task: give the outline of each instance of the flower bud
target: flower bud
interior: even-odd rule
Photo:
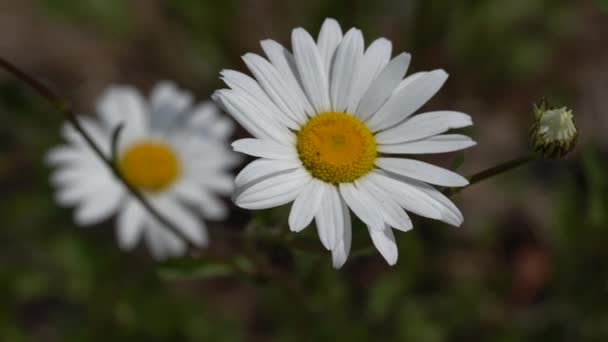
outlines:
[[[549,159],[558,159],[563,157],[571,151],[575,146],[578,133],[575,125],[573,119],[572,111],[565,107],[559,108],[550,108],[546,100],[542,100],[540,103],[534,106],[535,123],[532,127],[530,136],[532,148],[544,158]]]

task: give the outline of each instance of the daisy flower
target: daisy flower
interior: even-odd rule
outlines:
[[[458,134],[444,134],[447,130],[473,125],[467,114],[451,111],[439,111],[412,115],[436,93],[448,77],[443,70],[416,73],[404,79],[410,60],[410,54],[403,53],[391,59],[391,42],[382,38],[376,40],[365,50],[362,32],[354,27],[344,34],[336,20],[329,19],[324,22],[316,42],[303,28],[296,28],[292,33],[293,54],[274,40],[265,40],[260,43],[267,59],[252,53],[244,55],[243,60],[256,79],[236,71],[226,70],[220,75],[230,89],[217,90],[213,98],[255,137],[238,140],[231,144],[236,151],[259,158],[245,167],[236,178],[235,204],[245,209],[262,209],[283,205],[293,201],[288,222],[291,230],[297,232],[308,226],[314,218],[321,242],[332,254],[333,264],[337,269],[345,263],[351,246],[351,211],[366,225],[373,243],[391,266],[397,262],[398,252],[392,228],[406,232],[413,227],[407,211],[458,226],[463,222],[463,216],[452,202],[429,184],[453,187],[468,185],[467,179],[448,170],[420,161],[396,156],[448,152],[465,149],[476,144],[469,137]]]
[[[227,148],[226,140],[233,130],[233,123],[221,115],[212,102],[206,102],[194,107],[192,96],[169,82],[161,82],[155,86],[148,101],[134,88],[127,86],[112,86],[103,94],[96,106],[99,120],[84,118],[80,119],[83,126],[101,148],[106,156],[110,156],[112,135],[118,125],[123,124],[116,149],[115,159],[124,179],[142,192],[156,210],[173,223],[195,246],[207,245],[207,234],[204,222],[198,219],[196,212],[209,219],[223,219],[227,214],[227,209],[216,195],[230,195],[234,187],[233,177],[226,171],[238,163],[239,156]],[[71,125],[65,124],[61,133],[68,144],[50,149],[46,159],[51,166],[56,168],[50,180],[56,188],[56,200],[60,205],[76,207],[74,218],[79,225],[95,224],[117,213],[117,236],[119,244],[123,249],[132,249],[143,237],[154,256],[160,259],[183,254],[187,247],[186,243],[159,222],[141,205],[98,157]]]

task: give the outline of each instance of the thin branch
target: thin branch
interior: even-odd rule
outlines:
[[[25,83],[37,93],[43,97],[59,112],[64,115],[65,119],[72,124],[81,135],[94,152],[112,172],[116,177],[152,216],[172,232],[187,243],[190,248],[194,249],[198,249],[182,231],[168,219],[152,206],[150,202],[144,197],[143,193],[126,181],[123,177],[120,171],[112,159],[115,156],[106,156],[80,123],[70,106],[48,87],[40,81],[29,75],[1,57],[0,58],[0,66],[20,80]],[[120,128],[113,132],[117,136],[120,132]]]
[[[467,186],[460,188],[449,188],[444,191],[445,194],[449,196],[456,194],[472,186],[477,183],[521,166],[536,159],[534,154],[529,155],[514,159],[500,164],[477,173],[469,177],[468,176],[469,182]]]

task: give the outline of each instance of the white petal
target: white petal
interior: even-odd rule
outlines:
[[[351,96],[351,90],[353,87],[354,80],[358,72],[360,62],[363,57],[363,52],[364,46],[363,37],[361,31],[353,28],[347,32],[336,52],[336,54],[331,71],[330,92],[333,112],[344,112],[346,109]]]
[[[368,226],[369,233],[375,246],[387,262],[391,266],[396,264],[398,257],[398,250],[394,235],[391,228],[386,225],[384,225],[383,229],[377,229]]]
[[[295,199],[291,208],[288,221],[289,223],[290,231],[299,232],[308,226],[317,213],[324,195],[325,189],[323,182],[313,179],[309,185],[305,186]]]
[[[121,203],[121,200],[124,193],[120,187],[116,186],[105,187],[102,191],[98,191],[94,196],[88,196],[78,207],[75,212],[75,220],[78,225],[89,225],[98,223],[115,213]]]
[[[418,215],[438,220],[442,218],[442,213],[437,205],[436,200],[421,190],[409,184],[389,177],[377,171],[373,171],[366,179],[385,192],[386,196],[390,196],[398,204],[405,209]]]
[[[443,168],[431,164],[416,160],[399,158],[377,158],[375,161],[375,165],[387,171],[426,182],[432,184],[450,187],[458,187],[465,186],[469,184],[468,180],[458,174]]]
[[[325,189],[321,203],[315,216],[318,233],[321,241],[327,250],[333,250],[343,236],[343,232],[344,226],[340,195],[335,185],[324,184]]]
[[[221,73],[221,79],[232,89],[241,93],[245,93],[250,95],[250,101],[254,102],[256,107],[264,109],[265,114],[274,120],[294,130],[299,129],[300,125],[295,121],[289,117],[286,113],[282,112],[264,90],[260,86],[257,81],[247,75],[237,71],[231,70],[223,70]]]
[[[473,124],[471,117],[463,113],[451,111],[438,111],[415,115],[402,123],[385,131],[380,132],[375,135],[376,141],[380,144],[392,144],[418,140],[443,133],[451,129],[463,128]]]
[[[186,181],[182,181],[174,186],[173,186],[172,190],[177,198],[191,205],[197,205],[204,200],[203,192],[197,185],[192,182]]]
[[[454,226],[460,226],[464,219],[462,214],[452,201],[436,189],[425,183],[404,177],[396,176],[396,180],[406,183],[411,186],[422,192],[434,200],[434,205],[441,213],[441,221],[442,221]]]
[[[208,130],[211,136],[219,140],[223,141],[227,139],[234,131],[236,127],[233,121],[229,119],[225,118],[218,118],[215,122],[211,123]]]
[[[199,104],[198,104],[192,109],[190,117],[190,123],[193,124],[203,126],[208,125],[215,121],[219,117],[220,112],[217,106],[211,101],[205,101]]]
[[[407,214],[397,202],[391,196],[386,194],[386,192],[378,187],[367,179],[363,178],[354,182],[360,190],[368,193],[378,201],[380,210],[379,214],[381,214],[386,224],[402,231],[408,231],[413,228],[411,220]]]
[[[86,117],[79,117],[77,119],[84,130],[88,134],[101,150],[104,155],[109,156],[111,148],[110,138],[112,133],[112,130],[102,126],[96,121]],[[62,135],[66,140],[83,151],[90,151],[91,155],[96,156],[91,148],[80,133],[74,128],[72,124],[68,122],[62,126]]]
[[[73,147],[64,145],[51,148],[45,155],[45,159],[46,163],[52,166],[63,164],[72,164],[80,162],[83,158],[84,153],[77,149]]]
[[[298,114],[302,111],[311,116],[314,114],[314,110],[300,84],[300,76],[295,63],[295,59],[292,53],[276,41],[272,40],[264,40],[260,43],[263,49],[268,58],[278,71],[288,85],[293,96],[292,100],[298,104],[299,111]]]
[[[88,186],[92,183],[98,183],[99,180],[105,180],[109,182],[113,181],[113,176],[106,170],[106,166],[87,161],[85,162],[81,161],[80,163],[60,167],[53,172],[50,178],[51,184],[58,187],[79,186],[83,184]]]
[[[119,245],[122,249],[127,250],[134,248],[144,230],[144,225],[146,216],[149,215],[137,200],[131,199],[127,201],[127,202],[117,218],[117,236]]]
[[[129,141],[132,137],[144,135],[148,128],[148,120],[147,115],[148,109],[146,103],[141,94],[137,89],[129,86],[113,86],[104,92],[97,104],[97,110],[107,127],[114,129],[118,124],[123,123],[123,133]]]
[[[400,122],[410,116],[435,95],[443,85],[448,77],[447,73],[442,70],[437,70],[429,72],[414,80],[410,83],[397,90],[391,97],[366,123],[369,128],[374,132],[388,128]]]
[[[335,52],[342,39],[342,30],[338,22],[335,19],[329,18],[324,21],[324,22],[320,30],[317,43],[319,52],[321,57],[327,73],[329,74],[332,61]]]
[[[389,62],[371,84],[363,96],[355,114],[361,120],[366,120],[380,109],[391,96],[393,92],[405,75],[412,57],[406,53],[402,53]]]
[[[340,186],[340,192],[345,201],[356,216],[367,225],[381,228],[384,224],[382,217],[378,214],[381,210],[376,200],[370,195],[365,192],[360,191],[353,183],[342,183]]]
[[[192,94],[178,88],[174,82],[168,81],[162,81],[157,83],[151,91],[150,100],[150,125],[152,129],[159,130],[166,130],[176,124],[180,118],[193,103],[193,98]]]
[[[198,246],[205,246],[208,242],[207,232],[203,221],[195,217],[191,212],[186,209],[175,200],[167,196],[156,199],[151,202],[157,210],[161,213],[194,244]],[[164,228],[168,230],[170,228]]]
[[[228,213],[226,205],[215,195],[209,190],[195,184],[184,181],[177,185],[173,189],[176,197],[193,208],[198,209],[205,218],[215,220],[225,219]]]
[[[276,173],[294,169],[301,167],[301,163],[298,159],[286,160],[258,159],[250,163],[236,176],[235,183],[238,187],[244,186],[248,183]]]
[[[221,114],[216,105],[211,101],[204,101],[198,105],[192,110],[187,123],[187,127],[200,132],[205,135],[222,141],[228,138],[233,132],[235,128],[234,122]]]
[[[291,86],[272,64],[262,57],[252,53],[248,53],[242,58],[250,70],[255,76],[261,86],[281,111],[286,114],[292,120],[303,126],[307,118],[295,91]]]
[[[237,192],[234,202],[240,207],[246,209],[264,209],[283,205],[292,201],[296,198],[299,193],[312,179],[308,172],[302,169],[295,169],[297,170],[279,174],[256,183]]]
[[[203,192],[204,198],[197,207],[201,212],[204,218],[212,220],[225,220],[228,216],[228,209],[225,203],[217,197],[210,193],[206,191]]]
[[[467,136],[458,134],[445,134],[443,135],[438,135],[421,140],[397,144],[383,145],[378,145],[378,151],[384,153],[409,154],[420,154],[443,153],[451,152],[461,150],[476,145],[476,142]]]
[[[179,256],[184,254],[186,251],[186,244],[174,234],[162,226],[158,222],[150,221],[147,225],[146,234],[145,234],[147,243],[154,257],[161,260],[166,258]]]
[[[231,114],[235,120],[256,138],[273,140],[279,143],[290,143],[295,141],[295,136],[281,123],[269,116],[273,109],[266,106],[260,107],[254,98],[248,94],[240,91],[223,89],[215,92],[212,98],[220,105],[224,107],[227,112]]]
[[[121,189],[120,185],[115,180],[100,174],[89,178],[81,176],[79,178],[71,180],[70,184],[63,187],[58,190],[56,196],[56,200],[60,205],[69,206],[74,205],[83,200],[89,197],[95,196],[99,192],[109,188],[112,193],[117,191],[116,188]]]
[[[232,146],[235,151],[257,157],[284,160],[294,160],[298,158],[298,155],[295,146],[289,146],[281,145],[271,141],[249,138],[236,140],[232,144]]]
[[[362,59],[355,78],[350,97],[347,112],[352,114],[356,113],[360,102],[363,96],[374,80],[390,60],[392,49],[392,45],[390,41],[383,38],[379,38],[373,42],[365,52]]]
[[[192,179],[192,183],[198,184],[209,190],[211,190],[222,195],[229,195],[233,193],[235,187],[233,175],[222,172],[218,172],[212,173],[210,172],[200,176],[196,179]]]
[[[332,259],[333,267],[337,269],[341,268],[347,260],[351,248],[352,232],[352,228],[350,215],[349,210],[347,205],[343,199],[341,199],[340,203],[343,219],[342,221],[344,225],[343,232],[343,236],[339,240],[338,244],[332,251]]]
[[[294,56],[302,82],[302,85],[311,103],[318,113],[327,112],[331,110],[329,94],[329,85],[328,72],[320,53],[311,36],[303,28],[295,28],[292,33],[292,44],[294,52]]]

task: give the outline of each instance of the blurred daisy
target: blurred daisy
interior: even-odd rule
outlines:
[[[222,219],[227,215],[227,208],[215,195],[230,195],[233,190],[233,177],[226,171],[238,163],[238,155],[228,149],[226,140],[233,130],[233,123],[220,115],[218,110],[210,101],[194,107],[191,95],[177,88],[172,82],[160,82],[153,90],[149,101],[145,100],[135,88],[124,86],[114,86],[109,88],[96,104],[100,121],[81,118],[82,124],[106,155],[110,155],[112,133],[121,122],[123,126],[118,142],[116,160],[124,178],[134,186],[141,190],[154,207],[173,223],[196,245],[201,246],[207,244],[207,233],[204,223],[196,216],[195,211],[210,219]],[[155,257],[164,258],[184,254],[187,244],[153,218],[114,176],[70,124],[65,124],[62,133],[68,144],[53,148],[47,155],[47,162],[57,168],[50,179],[57,189],[56,199],[61,205],[76,206],[75,219],[79,225],[95,224],[117,213],[117,234],[120,247],[131,250],[143,237]]]
[[[476,144],[469,137],[458,134],[442,134],[450,129],[473,125],[467,114],[450,111],[441,111],[412,115],[436,93],[448,77],[443,70],[416,73],[404,79],[411,55],[403,53],[391,59],[391,42],[382,38],[375,40],[365,51],[362,33],[354,28],[344,34],[336,21],[328,18],[323,25],[316,43],[306,30],[299,28],[292,31],[293,54],[272,39],[260,42],[268,59],[250,53],[242,57],[256,79],[229,69],[222,72],[222,79],[230,88],[217,91],[213,98],[256,138],[236,140],[232,145],[235,150],[259,158],[248,165],[236,178],[237,190],[234,198],[237,205],[249,209],[260,209],[279,206],[293,201],[289,218],[290,229],[297,232],[309,225],[314,217],[320,240],[332,254],[334,267],[341,267],[347,259],[351,243],[351,219],[349,209],[367,226],[374,244],[390,265],[396,264],[398,253],[392,228],[408,232],[413,226],[405,210],[457,226],[463,222],[462,215],[452,202],[429,184],[456,187],[468,184],[466,179],[450,171],[414,159],[396,158],[395,154],[441,153],[465,149]]]

